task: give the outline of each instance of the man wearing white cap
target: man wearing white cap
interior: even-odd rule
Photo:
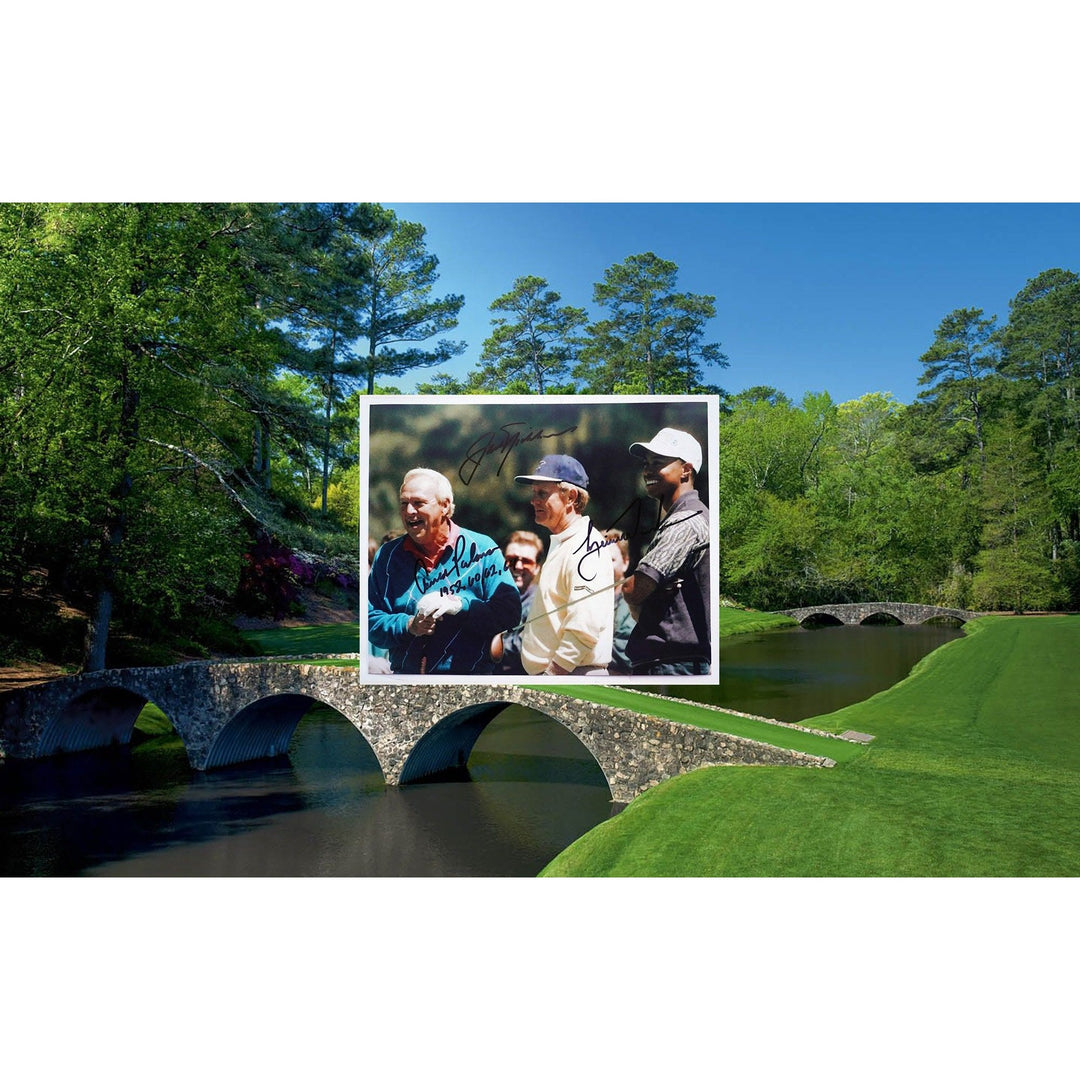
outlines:
[[[581,463],[567,455],[549,455],[539,462],[532,474],[515,476],[516,483],[531,485],[531,503],[536,523],[551,531],[548,554],[535,581],[536,589],[521,639],[521,662],[528,675],[606,675],[612,656],[614,619],[612,562],[604,535],[593,531],[589,517],[583,513],[588,503],[588,477]]]
[[[709,674],[711,655],[711,635],[709,571],[709,509],[701,502],[694,485],[703,459],[701,446],[691,434],[672,428],[662,428],[651,441],[631,444],[630,453],[641,460],[646,492],[661,503],[662,516],[652,541],[644,550],[633,575],[625,580],[622,591],[638,620],[626,647],[634,675],[666,675]]]

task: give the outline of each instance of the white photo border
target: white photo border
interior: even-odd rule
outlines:
[[[711,635],[709,675],[632,676],[616,675],[583,680],[581,676],[538,676],[374,673],[367,671],[370,657],[367,626],[368,572],[360,574],[360,605],[361,619],[359,680],[366,684],[411,685],[430,683],[484,685],[608,685],[634,688],[652,685],[719,685],[720,665],[718,624],[719,600],[718,506],[719,500],[719,395],[361,395],[360,426],[361,491],[359,513],[359,535],[362,569],[370,530],[371,432],[371,413],[374,408],[413,406],[429,410],[442,407],[468,405],[502,409],[519,405],[585,406],[597,405],[626,407],[631,421],[634,405],[699,405],[705,414],[706,437],[703,449],[710,514],[711,541],[709,546]],[[402,461],[400,475],[417,466],[439,468],[435,462]],[[651,438],[655,431],[632,433],[630,437]],[[627,468],[633,468],[627,441]],[[449,455],[439,471],[449,469]],[[454,485],[456,502],[459,486]]]

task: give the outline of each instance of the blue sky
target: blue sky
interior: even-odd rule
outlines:
[[[425,224],[429,249],[441,260],[437,294],[462,293],[466,299],[458,330],[449,336],[468,342],[468,350],[447,370],[460,376],[473,369],[491,327],[488,305],[522,274],[542,275],[566,302],[600,315],[592,303],[592,289],[608,266],[648,250],[679,265],[679,288],[715,296],[717,311],[708,340],[719,341],[731,364],[710,380],[733,392],[764,383],[778,387],[798,402],[805,392],[827,390],[838,403],[871,391],[886,391],[907,403],[918,393],[919,362],[943,316],[960,307],[977,307],[1005,322],[1009,301],[1034,275],[1053,266],[1080,271],[1080,204],[1011,203],[387,203],[401,218]],[[416,371],[396,383],[406,393],[438,369]]]

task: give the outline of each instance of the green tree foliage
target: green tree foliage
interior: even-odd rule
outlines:
[[[985,435],[986,389],[996,370],[998,358],[995,318],[984,319],[982,309],[965,308],[955,310],[943,319],[937,330],[933,344],[920,359],[925,368],[918,384],[930,387],[919,395],[920,400],[927,402],[940,417],[946,427],[963,430],[978,448],[980,461],[985,459]]]
[[[1048,557],[1051,505],[1036,451],[1025,431],[1013,420],[995,426],[988,448],[986,469],[982,477],[981,492],[985,513],[982,548],[975,558],[976,570],[973,582],[973,595],[978,606],[992,609],[1009,608],[1017,612],[1052,607],[1063,601],[1063,590],[1052,570]]]
[[[290,367],[306,376],[317,389],[322,413],[320,420],[321,508],[325,514],[336,443],[340,441],[340,406],[356,385],[365,368],[355,345],[364,328],[361,318],[374,284],[368,244],[386,222],[386,213],[369,204],[304,204],[283,208],[283,229],[302,239],[291,246],[294,260],[281,304],[295,349],[288,362]]]
[[[715,297],[681,293],[673,298],[673,313],[670,326],[669,340],[673,358],[673,375],[677,374],[677,381],[681,383],[676,392],[690,394],[699,392],[725,394],[719,386],[704,384],[704,368],[726,368],[730,365],[727,355],[721,352],[719,343],[704,341],[706,322],[716,316]]]
[[[1016,398],[1021,411],[1040,429],[1039,436],[1044,451],[1049,458],[1058,444],[1076,445],[1080,431],[1080,276],[1070,271],[1055,269],[1046,271],[1029,281],[1010,303],[1009,322],[1002,335],[1003,351],[999,370],[1015,384]]]
[[[677,265],[650,252],[632,256],[606,269],[603,281],[594,285],[593,300],[606,314],[590,323],[584,309],[565,304],[544,278],[532,274],[516,278],[510,291],[494,299],[489,308],[498,313],[475,368],[462,379],[443,371],[416,387],[419,393],[438,394],[508,393],[679,394],[726,394],[722,389],[705,381],[708,370],[726,368],[730,363],[717,342],[706,341],[706,327],[716,314],[715,297],[677,292]]]
[[[816,554],[818,531],[812,502],[805,497],[782,499],[768,490],[760,490],[742,504],[747,520],[740,542],[727,549],[724,556],[725,579],[728,591],[755,607],[778,607],[811,602],[820,595],[820,577]],[[726,525],[730,527],[730,515],[725,514],[721,522],[721,537]]]
[[[431,294],[438,277],[438,258],[426,248],[426,230],[422,225],[398,220],[392,211],[382,210],[362,246],[370,273],[370,282],[363,311],[358,314],[358,333],[367,340],[367,352],[362,364],[368,394],[375,393],[377,379],[398,376],[418,367],[429,367],[445,362],[464,351],[465,343],[443,339],[437,340],[432,348],[422,349],[413,343],[426,341],[455,328],[465,298],[457,294],[434,299]]]
[[[445,372],[437,372],[430,381],[417,383],[417,393],[441,395],[479,394],[491,392],[485,388],[485,381],[481,372],[474,371],[464,380],[460,380]],[[503,387],[498,392],[509,392]]]
[[[719,352],[719,346],[703,343],[705,322],[715,315],[714,297],[676,292],[678,266],[650,252],[631,256],[605,270],[603,281],[594,285],[593,301],[607,311],[607,316],[587,327],[587,344],[581,349],[581,361],[574,372],[588,392],[648,394],[714,392],[717,388],[701,386],[702,366],[726,366],[727,358]]]
[[[609,317],[590,327],[591,343],[583,352],[590,380],[602,379],[605,392],[658,393],[671,367],[666,335],[673,313],[673,299],[678,268],[676,264],[649,252],[631,257],[606,269],[603,280],[594,286],[593,301],[608,310]]]
[[[346,474],[358,459],[356,401],[330,389],[329,353],[339,368],[346,351],[338,344],[355,331],[347,310],[364,278],[353,239],[365,221],[359,211],[293,206],[232,204],[2,204],[0,208],[0,448],[0,587],[15,597],[42,568],[53,586],[92,613],[82,662],[88,670],[103,666],[114,614],[129,628],[147,629],[223,613],[233,601],[245,547],[259,536],[305,537],[336,548],[330,532],[316,536],[305,522],[310,498],[295,498],[299,477],[327,461],[327,432],[332,433],[331,461]],[[354,281],[342,280],[340,252],[350,245]]]
[[[818,592],[814,584],[821,577],[813,544],[808,539],[817,532],[810,525],[814,515],[805,497],[810,487],[809,478],[817,476],[824,432],[829,429],[835,409],[827,395],[807,395],[803,409],[766,387],[767,393],[754,392],[737,397],[719,432],[720,492],[719,530],[722,574],[727,592],[757,606],[770,606],[769,597],[782,599],[771,606],[788,606]]]
[[[91,671],[104,665],[108,629],[118,589],[125,594],[125,554],[131,535],[153,532],[146,515],[161,484],[188,485],[191,499],[212,501],[225,518],[254,513],[235,474],[246,459],[251,435],[247,417],[230,403],[236,385],[268,369],[273,349],[245,290],[246,268],[232,239],[248,224],[243,208],[216,205],[114,204],[3,208],[6,236],[17,236],[3,267],[4,354],[12,357],[11,390],[26,408],[12,415],[10,466],[29,471],[19,518],[27,524],[21,564],[33,548],[44,549],[57,574],[78,577],[91,596],[92,610],[84,663]],[[184,531],[156,568],[158,587],[181,595],[192,554],[185,544],[199,545],[199,529]],[[50,520],[61,526],[57,534],[46,526]]]
[[[1080,283],[1073,273],[1054,269],[1030,281],[1010,306],[1010,322],[1000,330],[977,308],[959,308],[940,322],[933,345],[921,358],[924,390],[910,407],[876,392],[834,407],[825,395],[808,395],[798,407],[774,387],[756,386],[726,400],[720,424],[720,555],[722,590],[734,597],[761,607],[883,599],[1005,610],[1073,606],[1080,604],[1080,543],[1077,532],[1080,479],[1075,376],[1077,329],[1080,324]]]
[[[492,319],[493,333],[485,340],[480,360],[483,389],[488,392],[531,393],[565,393],[574,390],[569,377],[579,342],[575,332],[588,321],[584,309],[559,304],[560,294],[550,288],[546,280],[535,275],[516,278],[511,291],[491,301],[490,310],[506,314]]]
[[[351,465],[342,473],[340,479],[334,482],[329,489],[329,510],[344,527],[356,532],[359,526],[360,484],[360,465]]]
[[[772,387],[758,387],[735,397],[720,426],[720,575],[726,593],[755,606],[769,608],[886,598],[903,601],[944,602],[946,582],[954,597],[970,577],[961,569],[973,552],[970,500],[963,497],[958,471],[922,474],[912,466],[903,439],[905,407],[886,394],[874,393],[835,406],[827,394],[807,394],[799,407]]]
[[[1002,335],[1003,350],[999,370],[1007,381],[1007,399],[1013,414],[1027,425],[1041,457],[1053,499],[1055,518],[1051,532],[1055,559],[1063,553],[1064,548],[1080,543],[1080,466],[1076,463],[1080,448],[1080,277],[1072,271],[1051,269],[1030,280],[1011,302],[1009,322]]]

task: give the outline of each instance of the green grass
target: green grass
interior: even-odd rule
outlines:
[[[168,734],[174,731],[173,725],[164,712],[151,702],[147,702],[136,719],[134,726],[136,730],[146,735],[154,736]]]
[[[732,636],[740,634],[780,629],[797,626],[797,621],[786,615],[767,613],[736,608],[720,607],[717,626],[719,637]]]
[[[289,656],[338,653],[355,653],[359,651],[359,628],[357,623],[338,623],[326,625],[307,626],[247,631],[241,632],[244,639],[257,646],[264,656]]]
[[[550,876],[864,876],[1075,876],[1080,867],[1080,617],[985,618],[968,624],[968,634],[927,656],[905,681],[869,700],[805,722],[822,730],[857,729],[877,736],[864,753],[829,770],[772,767],[726,767],[700,770],[655,787],[565,850],[543,872]]]
[[[289,656],[325,653],[354,653],[359,651],[359,627],[357,623],[341,623],[328,625],[306,626],[245,631],[241,632],[243,639],[258,648],[263,656]],[[719,627],[720,636],[764,630],[796,625],[794,620],[787,617],[737,609],[722,608],[720,612]]]
[[[798,729],[702,707],[690,701],[648,695],[614,686],[594,686],[590,685],[556,686],[536,684],[530,688],[620,708],[628,708],[640,714],[697,726],[766,743],[775,746],[842,761],[850,761],[865,751],[865,745],[829,738]]]

